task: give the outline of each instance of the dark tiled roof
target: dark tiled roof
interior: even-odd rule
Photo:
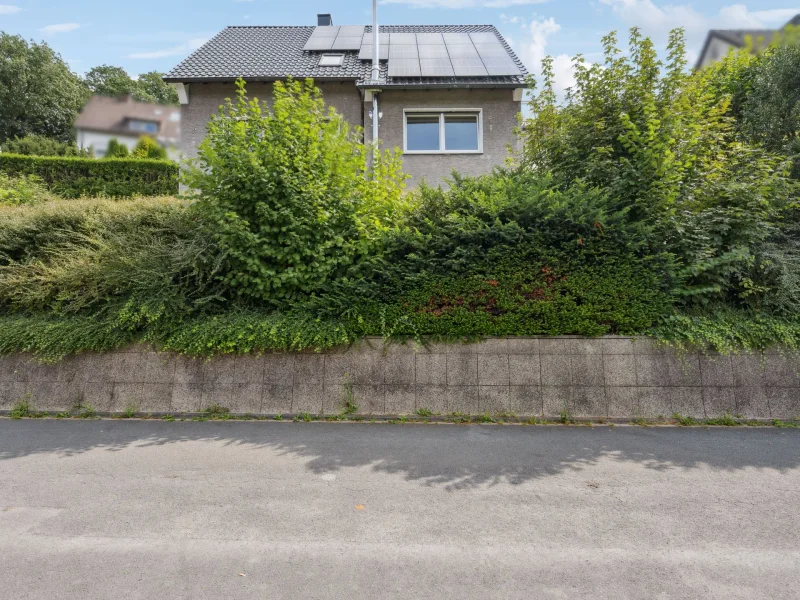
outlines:
[[[167,106],[133,101],[129,96],[113,97],[93,96],[81,111],[75,123],[75,128],[80,129],[101,132],[132,135],[137,136],[143,133],[130,130],[127,123],[132,120],[150,121],[158,124],[159,128],[155,136],[159,142],[166,144],[175,144],[180,138],[180,108],[176,106]]]
[[[318,67],[321,52],[303,51],[303,47],[314,30],[314,26],[235,26],[227,27],[164,76],[166,82],[215,81],[230,81],[240,77],[251,80],[273,80],[287,77],[338,80],[353,80],[364,86],[370,76],[371,62],[358,59],[358,51],[345,51],[343,65],[336,67]],[[380,33],[477,32],[493,32],[519,68],[520,76],[451,77],[447,78],[387,78],[386,61],[381,63],[382,86],[449,87],[481,85],[522,86],[528,71],[493,25],[400,25],[380,27]],[[371,34],[372,26],[367,26],[364,31]]]
[[[744,48],[748,42],[752,43],[754,51],[761,51],[769,45],[777,34],[789,27],[797,27],[800,23],[800,13],[794,17],[781,28],[773,30],[758,29],[747,30],[743,29],[739,30],[710,30],[707,35],[706,39],[697,60],[696,68],[700,68],[707,50],[713,38],[718,38],[738,48]]]

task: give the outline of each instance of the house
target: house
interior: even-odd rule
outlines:
[[[773,30],[764,29],[756,30],[710,30],[698,58],[695,68],[700,69],[720,60],[731,50],[744,48],[750,45],[755,52],[761,51],[771,43],[777,35],[784,33],[788,30],[800,26],[800,14],[798,14],[781,28]]]
[[[156,139],[160,145],[166,148],[170,158],[177,159],[179,155],[180,129],[181,112],[179,107],[159,105],[134,101],[128,95],[116,97],[93,96],[82,110],[75,123],[77,145],[81,148],[93,148],[96,157],[101,158],[105,155],[109,140],[114,138],[130,150],[134,148],[141,136],[146,135]]]
[[[273,82],[288,77],[313,78],[327,104],[333,106],[349,123],[364,127],[366,144],[373,140],[373,116],[378,116],[378,138],[384,148],[399,148],[403,155],[404,171],[410,175],[409,187],[425,179],[429,185],[441,184],[453,169],[468,175],[482,174],[503,163],[517,143],[515,133],[527,71],[493,25],[405,25],[379,26],[379,69],[372,73],[372,26],[333,26],[330,15],[318,15],[318,26],[238,26],[226,28],[169,72],[163,79],[177,87],[182,107],[181,150],[191,158],[205,135],[207,123],[225,99],[235,97],[235,81],[240,77],[248,82],[248,95],[270,103]]]

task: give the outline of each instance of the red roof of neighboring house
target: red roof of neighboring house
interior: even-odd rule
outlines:
[[[180,107],[175,107],[134,101],[128,96],[113,97],[93,96],[85,106],[78,117],[75,124],[76,129],[131,136],[150,135],[155,138],[163,145],[178,145],[180,138]],[[158,127],[156,134],[130,128],[131,121],[156,123]]]

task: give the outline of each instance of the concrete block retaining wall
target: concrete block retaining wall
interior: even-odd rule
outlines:
[[[23,355],[0,356],[0,410],[8,410],[21,399],[27,399],[36,410],[58,411],[88,405],[101,412],[123,412],[130,405],[143,412],[194,413],[217,403],[236,413],[269,414],[338,414],[349,388],[361,415],[409,415],[422,408],[441,414],[506,414],[557,417],[565,407],[574,417],[623,418],[670,416],[674,413],[705,419],[729,413],[747,418],[791,418],[800,416],[800,357],[773,353],[725,356],[679,355],[644,338],[492,338],[477,344],[436,344],[420,349],[412,344],[383,346],[381,339],[368,338],[351,348],[318,353],[273,353],[261,355],[221,356],[209,361],[161,353],[137,346],[113,353],[80,355],[49,366]]]

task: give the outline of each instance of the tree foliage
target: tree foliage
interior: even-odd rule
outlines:
[[[167,158],[167,151],[157,143],[158,142],[151,137],[147,136],[141,136],[131,153],[132,158],[148,159],[163,160]]]
[[[213,231],[229,262],[225,280],[240,295],[272,303],[316,291],[327,281],[343,275],[362,257],[368,257],[380,232],[390,226],[392,214],[400,209],[403,177],[397,156],[390,152],[379,155],[373,177],[367,177],[369,149],[361,143],[361,130],[350,127],[332,107],[326,109],[320,93],[311,80],[276,82],[272,107],[247,97],[244,82],[239,80],[236,100],[227,102],[208,124],[208,135],[198,150],[198,157],[187,177],[188,186],[198,191],[198,208],[213,225]]]
[[[10,139],[35,134],[62,141],[71,140],[74,120],[88,98],[87,90],[78,76],[72,72],[62,58],[45,43],[26,42],[22,37],[0,32],[0,143]]]
[[[104,158],[108,159],[119,158],[124,158],[129,155],[129,151],[126,145],[121,143],[115,138],[111,138],[108,143],[108,144]]]
[[[91,69],[85,76],[85,83],[93,95],[112,96],[130,95],[132,99],[141,102],[177,105],[178,99],[176,90],[162,79],[163,73],[152,71],[139,75],[138,79],[133,79],[122,67],[107,65],[101,65]]]
[[[730,79],[719,78],[725,68],[687,72],[682,30],[671,32],[666,65],[659,61],[651,41],[633,28],[627,54],[620,51],[614,33],[604,38],[605,62],[589,65],[579,57],[575,60],[577,82],[562,106],[556,102],[551,58],[544,61],[544,85],[531,102],[532,118],[524,124],[524,168],[551,174],[563,187],[582,182],[605,189],[630,218],[648,229],[647,238],[653,247],[669,251],[676,257],[676,291],[688,306],[702,306],[716,302],[761,307],[779,284],[771,267],[758,256],[759,249],[772,235],[791,199],[791,186],[786,177],[785,160],[759,145],[747,144],[737,139],[735,121],[731,110]]]
[[[7,141],[0,145],[0,151],[14,154],[36,156],[90,156],[91,152],[87,149],[79,149],[74,140],[64,142],[35,134],[31,134],[21,138],[15,138]]]

